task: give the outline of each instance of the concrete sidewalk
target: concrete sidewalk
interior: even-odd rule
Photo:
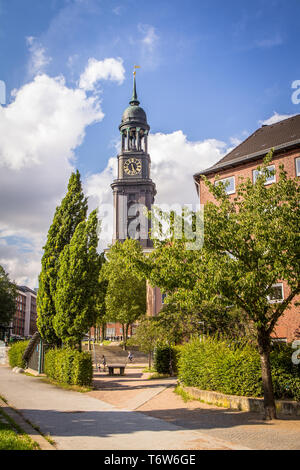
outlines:
[[[173,388],[171,386],[141,406],[136,411],[147,414],[148,416],[157,417],[171,423],[181,426],[186,429],[197,430],[204,433],[214,438],[218,438],[230,441],[238,445],[245,446],[254,450],[300,450],[300,417],[295,417],[279,416],[280,419],[269,421],[264,421],[261,413],[240,411],[211,405],[195,400],[184,402],[182,398],[173,392]]]
[[[182,398],[174,393],[177,378],[171,378],[155,380],[147,380],[150,374],[143,374],[141,370],[128,370],[125,376],[108,377],[101,373],[96,373],[94,377],[94,389],[89,395],[121,408],[131,409],[182,427],[187,430],[195,430],[215,438],[221,439],[253,449],[286,450],[300,450],[300,417],[281,416],[281,419],[270,421],[264,421],[261,413],[239,411],[206,404],[196,400],[184,402]]]
[[[86,394],[62,389],[45,383],[41,379],[20,374],[14,374],[8,366],[0,366],[0,394],[28,420],[35,425],[45,434],[49,434],[56,444],[56,448],[60,450],[177,450],[188,450],[245,449],[245,446],[235,445],[220,439],[208,436],[198,431],[186,429],[182,427],[151,416],[126,409],[122,409]]]
[[[4,343],[0,341],[0,364],[3,365],[7,364],[8,360],[7,357],[7,349],[4,345]]]
[[[148,379],[151,374],[142,372],[143,369],[134,369],[126,368],[126,374],[123,376],[117,375],[113,376],[109,376],[105,373],[103,371],[94,373],[94,378],[93,382],[94,390],[88,393],[89,395],[118,407],[133,411],[149,401],[169,387],[177,384],[177,377],[171,377],[163,379]]]

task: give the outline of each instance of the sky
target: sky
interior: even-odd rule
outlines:
[[[100,207],[100,216],[107,210],[106,224],[100,236],[100,250],[111,242],[111,185],[116,175],[116,159],[119,149],[120,137],[118,127],[132,94],[132,74],[134,64],[141,66],[137,71],[137,94],[150,124],[149,151],[152,162],[152,178],[157,186],[156,202],[167,204],[193,204],[197,202],[193,174],[212,165],[264,123],[269,124],[300,112],[300,100],[292,98],[300,84],[299,35],[300,0],[184,0],[139,0],[0,0],[0,263],[18,284],[37,288],[42,250],[55,209],[65,194],[70,173],[76,169],[80,171],[85,193],[89,199],[89,210]]]

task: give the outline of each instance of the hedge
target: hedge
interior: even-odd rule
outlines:
[[[161,345],[156,347],[154,355],[154,367],[157,372],[163,374],[170,374],[172,373],[177,374],[178,370],[178,361],[182,347],[183,346],[171,346]]]
[[[88,352],[79,352],[79,351],[66,348],[67,349],[51,349],[46,352],[45,357],[45,365],[44,370],[46,375],[50,378],[60,383],[84,386],[91,386],[92,384],[93,373],[92,358]]]
[[[12,368],[16,367],[25,368],[26,364],[22,357],[29,343],[29,341],[20,341],[13,343],[10,347],[8,351],[9,364]]]
[[[259,354],[253,346],[246,344],[239,346],[224,340],[218,340],[214,338],[208,338],[202,342],[197,339],[183,346],[181,352],[178,364],[178,378],[184,385],[197,387],[203,390],[217,391],[225,394],[256,397],[264,396],[261,375],[261,367]],[[289,398],[300,401],[300,367],[293,364],[291,358],[293,351],[289,346],[275,346],[270,355],[273,383],[275,398]]]

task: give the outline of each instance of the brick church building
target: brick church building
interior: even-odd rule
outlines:
[[[150,210],[153,203],[156,192],[156,187],[150,176],[150,172],[151,160],[148,151],[148,136],[150,128],[145,111],[140,107],[140,103],[137,97],[135,73],[134,75],[133,88],[133,94],[128,106],[123,113],[119,129],[121,137],[121,150],[117,157],[118,161],[118,172],[117,177],[111,185],[113,191],[114,211],[113,244],[117,241],[123,241],[129,237],[137,239],[141,245],[144,253],[151,251],[152,247],[152,243],[149,237],[149,233],[150,227],[148,218],[144,214],[143,209]],[[122,340],[123,336],[122,325],[118,323],[107,323],[105,335],[107,339],[118,340]],[[134,333],[136,325],[132,325],[129,331],[129,337]],[[92,328],[92,335],[95,333]]]
[[[150,171],[151,160],[148,151],[148,135],[150,129],[145,111],[140,107],[140,103],[137,97],[135,76],[134,75],[133,94],[128,106],[124,111],[119,129],[121,136],[121,149],[118,157],[118,175],[111,185],[113,191],[114,209],[114,221],[113,242],[122,241],[129,237],[138,239],[145,253],[152,251],[152,244],[148,234],[150,228],[145,218],[141,220],[141,207],[145,207],[150,211],[156,192],[155,185],[151,178]],[[262,126],[213,166],[194,175],[194,180],[201,205],[213,200],[213,196],[209,191],[202,178],[203,174],[212,182],[223,180],[228,181],[226,192],[234,198],[239,177],[249,178],[254,182],[257,175],[257,168],[262,162],[266,154],[273,148],[274,152],[272,161],[269,168],[279,170],[279,165],[283,163],[289,177],[296,178],[300,177],[300,114],[274,124]],[[291,342],[296,338],[300,337],[300,307],[295,304],[300,301],[299,297],[294,300],[291,307],[279,320],[273,335],[277,340]],[[164,299],[159,288],[152,288],[147,282],[147,315],[156,316],[162,308]],[[106,328],[106,339],[122,340],[123,336],[122,327],[119,323],[107,323]],[[274,286],[275,301],[282,301],[288,294],[288,287],[284,280],[279,280]],[[271,184],[276,181],[276,175],[267,178],[266,185]],[[129,331],[129,336],[134,334],[135,324]]]
[[[289,178],[299,178],[300,174],[300,114],[271,125],[264,125],[258,129],[244,141],[225,156],[213,166],[194,175],[197,191],[201,205],[214,200],[213,196],[209,191],[202,178],[203,174],[213,183],[217,180],[222,180],[229,183],[226,188],[227,193],[234,197],[239,177],[250,178],[254,183],[258,173],[257,168],[262,162],[266,154],[273,148],[274,150],[273,159],[270,165],[270,170],[276,169],[278,175],[279,165],[283,164]],[[291,342],[296,338],[300,338],[300,306],[295,304],[300,301],[300,295],[293,302],[291,307],[279,320],[273,335],[273,337],[282,341]],[[280,301],[287,297],[288,293],[288,287],[284,280],[279,280],[274,286],[274,292],[276,297],[275,301]],[[276,181],[276,174],[268,178],[265,184],[268,185]]]

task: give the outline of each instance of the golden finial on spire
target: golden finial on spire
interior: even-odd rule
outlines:
[[[141,67],[137,65],[134,65],[134,69],[133,74],[135,78],[136,74],[136,70],[134,70]]]

